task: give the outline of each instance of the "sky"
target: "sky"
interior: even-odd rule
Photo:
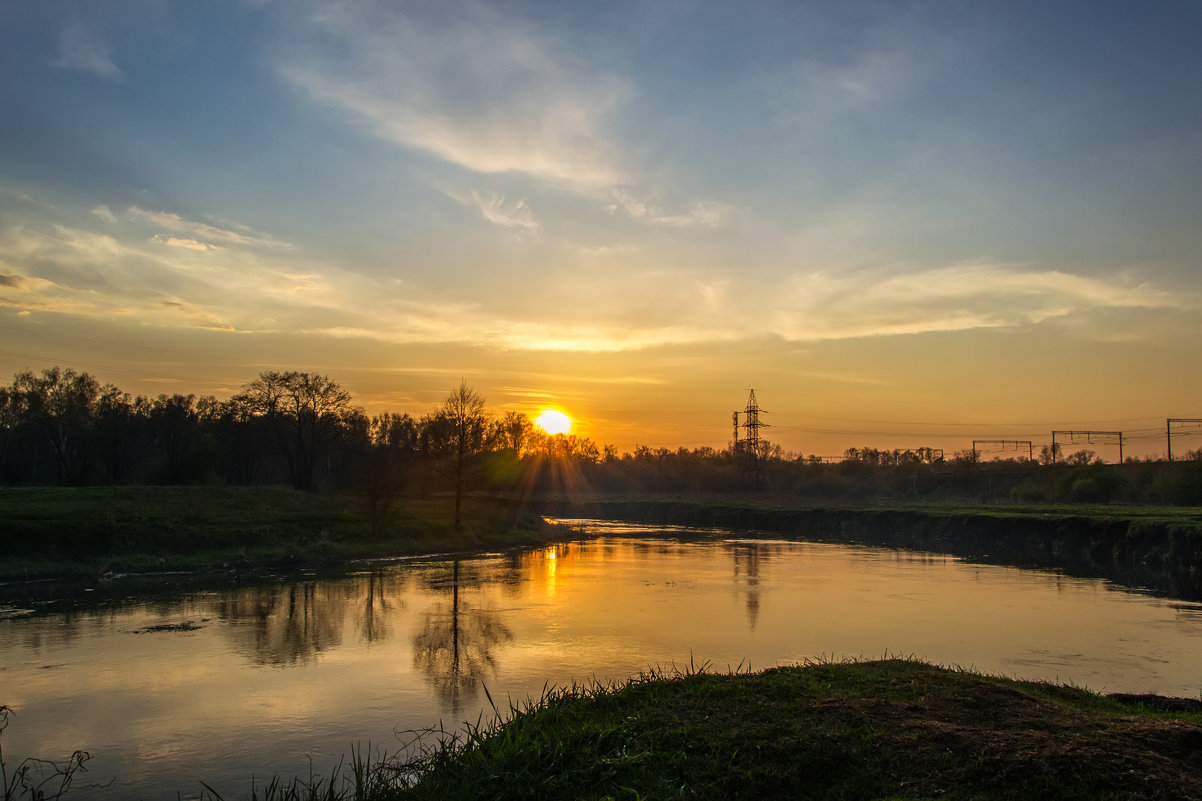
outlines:
[[[0,5],[0,378],[57,365],[86,371],[133,394],[231,395],[266,369],[328,374],[369,412],[428,413],[465,380],[498,412],[560,408],[576,420],[576,433],[619,448],[728,446],[732,417],[755,389],[767,438],[793,453],[835,456],[852,447],[961,449],[983,439],[1050,441],[1052,430],[1126,431],[1125,456],[1163,454],[1167,418],[1202,418],[1202,90],[1202,2],[1054,2],[524,2],[248,0],[10,0]],[[1202,426],[1180,424],[1173,449],[1202,447]],[[1088,447],[1113,460],[1118,450],[1104,438]]]

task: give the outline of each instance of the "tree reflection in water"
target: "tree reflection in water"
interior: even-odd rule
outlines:
[[[425,613],[423,622],[413,638],[415,668],[424,672],[438,694],[453,713],[458,713],[464,702],[475,700],[480,679],[496,670],[495,645],[513,640],[512,631],[501,622],[500,616],[494,611],[476,607],[462,597],[461,588],[469,583],[462,579],[460,562],[456,559],[450,566],[449,588],[451,594],[450,605],[440,601]],[[437,590],[448,586],[447,582],[439,582],[434,585]]]
[[[338,645],[342,638],[342,626],[348,598],[337,593],[337,585],[312,581],[282,585],[245,588],[221,599],[215,610],[219,618],[230,623],[235,638],[259,665],[284,665],[309,662],[318,653]]]
[[[231,624],[229,630],[239,649],[259,665],[288,665],[310,663],[318,654],[342,644],[345,628],[353,625],[368,643],[380,642],[391,634],[393,609],[404,606],[405,576],[377,569],[367,574],[339,579],[241,587],[223,595],[215,607],[216,617]]]
[[[388,611],[394,605],[385,598],[385,578],[382,571],[374,570],[368,575],[368,584],[360,624],[361,635],[367,642],[372,643],[384,640],[390,632],[388,617]],[[405,605],[402,599],[401,606]]]

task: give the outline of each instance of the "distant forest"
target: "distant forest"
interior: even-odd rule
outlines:
[[[1116,502],[1202,505],[1202,452],[1194,451],[1175,462],[1130,460],[1122,465],[1101,464],[1090,451],[1025,458],[982,460],[970,449],[947,458],[937,449],[884,450],[850,447],[838,463],[784,453],[780,447],[764,440],[754,454],[744,447],[680,449],[637,447],[630,454],[571,435],[547,435],[522,412],[492,413],[478,393],[464,382],[435,411],[416,418],[405,412],[367,416],[340,385],[326,376],[294,371],[265,371],[227,400],[178,394],[136,398],[83,372],[58,368],[20,373],[0,391],[0,482],[9,486],[136,484],[290,485],[298,490],[360,492],[374,507],[408,494],[453,492],[457,500],[466,492],[521,493],[527,496],[597,496],[765,494],[801,497],[818,502],[886,502],[918,499],[984,502]]]

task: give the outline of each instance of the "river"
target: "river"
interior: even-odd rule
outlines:
[[[16,711],[0,743],[10,767],[26,755],[62,760],[77,747],[94,755],[83,781],[113,783],[73,792],[68,797],[112,799],[196,799],[204,779],[230,800],[249,793],[252,777],[260,787],[275,773],[291,776],[326,772],[354,746],[398,750],[405,731],[477,720],[492,714],[483,687],[502,707],[572,681],[615,681],[651,669],[708,665],[710,670],[754,669],[809,660],[905,656],[1007,676],[1070,683],[1103,692],[1148,692],[1195,697],[1202,691],[1202,605],[1157,598],[1096,580],[972,563],[944,555],[790,540],[737,538],[725,531],[700,532],[585,521],[588,538],[533,551],[367,564],[340,576],[208,581],[188,577],[120,578],[83,588],[0,586],[0,702]]]

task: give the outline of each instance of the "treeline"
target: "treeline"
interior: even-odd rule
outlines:
[[[369,417],[346,390],[327,376],[297,371],[265,371],[227,400],[189,395],[133,396],[86,373],[55,367],[37,374],[26,370],[0,391],[0,482],[10,485],[201,484],[242,485],[288,484],[300,490],[360,491],[368,500],[374,519],[401,494],[453,491],[457,522],[463,494],[470,490],[520,490],[529,494],[566,475],[562,467],[614,458],[613,448],[603,449],[584,437],[544,434],[522,412],[490,413],[482,396],[465,383],[450,393],[438,409],[422,416],[390,412]]]
[[[946,459],[939,449],[884,450],[850,447],[838,464],[787,453],[765,441],[756,455],[740,449],[638,447],[624,454],[581,437],[544,434],[524,413],[491,413],[483,397],[464,382],[435,410],[417,418],[401,411],[368,416],[345,389],[326,376],[296,371],[265,371],[227,400],[189,395],[132,396],[83,372],[54,367],[37,374],[26,370],[0,391],[0,482],[10,485],[177,484],[265,485],[286,483],[298,489],[362,492],[375,522],[404,494],[446,492],[454,494],[457,519],[464,492],[482,490],[530,496],[541,494],[603,495],[769,493],[825,500],[958,499],[993,502],[1131,502],[1202,505],[1202,458],[1194,451],[1186,461],[1100,465],[1090,452],[982,462],[969,450]]]
[[[457,517],[459,500],[465,489],[512,485],[523,457],[554,455],[569,459],[600,459],[600,450],[586,439],[542,436],[523,413],[490,414],[482,397],[464,383],[434,412],[418,417],[390,411],[370,418],[343,387],[326,376],[296,371],[265,371],[227,400],[179,394],[135,397],[84,372],[55,367],[35,374],[29,370],[16,375],[11,385],[0,388],[0,481],[12,485],[193,484],[257,485],[286,483],[299,490],[358,490],[379,505],[405,491],[421,492],[455,489]]]

